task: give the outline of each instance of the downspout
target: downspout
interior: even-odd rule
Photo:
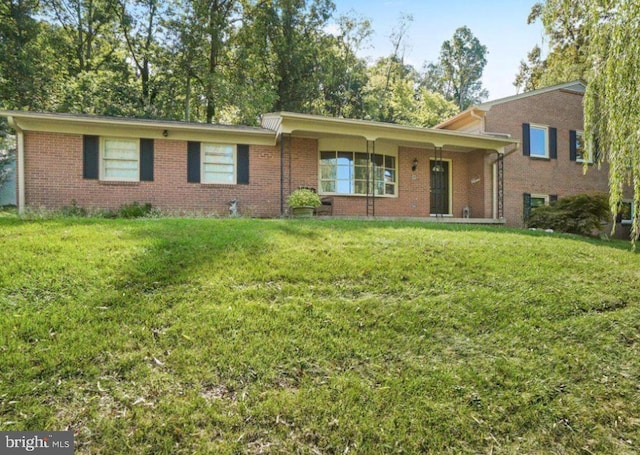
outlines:
[[[17,177],[18,183],[18,198],[17,202],[18,208],[18,213],[22,215],[25,209],[25,182],[24,149],[24,134],[22,129],[17,124],[11,115],[8,119],[9,125],[16,131],[17,141],[17,149],[18,173]]]
[[[282,132],[280,135],[280,216],[283,217],[284,215],[284,156],[284,135]]]

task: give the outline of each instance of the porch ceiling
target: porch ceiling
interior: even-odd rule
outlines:
[[[265,128],[274,129],[279,134],[290,134],[294,136],[315,138],[340,136],[345,137],[359,137],[369,141],[381,140],[404,146],[429,149],[436,147],[442,147],[450,151],[465,152],[481,149],[503,153],[505,149],[517,146],[519,142],[510,138],[464,133],[452,131],[359,120],[333,118],[285,112],[264,115],[262,124]]]

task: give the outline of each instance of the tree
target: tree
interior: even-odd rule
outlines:
[[[536,45],[528,55],[528,64],[522,63],[514,84],[517,88],[526,91],[578,79],[586,80],[588,76],[587,53],[589,38],[586,27],[587,1],[563,0],[546,0],[545,2],[534,4],[526,23],[531,24],[538,20],[542,22],[546,34],[549,40],[549,51],[545,60],[540,57],[540,48]]]
[[[599,163],[606,160],[609,164],[609,181],[610,197],[609,202],[612,213],[617,213],[621,204],[625,188],[630,185],[633,192],[632,238],[634,242],[640,237],[640,129],[640,88],[637,76],[640,72],[640,3],[623,0],[591,0],[586,3],[587,10],[586,25],[590,38],[588,63],[591,68],[584,102],[585,110],[585,139],[587,151],[598,158]]]
[[[36,18],[39,11],[39,2],[35,0],[0,0],[0,72],[0,106],[9,109],[42,109],[48,106],[48,90],[51,71],[46,64],[50,59],[46,51],[46,45],[43,35],[43,27]]]
[[[427,88],[444,94],[447,99],[452,101],[462,110],[485,99],[488,95],[487,91],[483,89],[481,79],[486,63],[487,48],[474,36],[469,28],[465,26],[457,29],[451,40],[445,41],[442,45],[438,64],[431,64],[427,66],[424,84]]]
[[[541,79],[545,70],[545,62],[541,58],[541,49],[537,44],[527,56],[527,61],[521,61],[519,71],[513,84],[519,91],[521,89],[525,92],[541,88]]]

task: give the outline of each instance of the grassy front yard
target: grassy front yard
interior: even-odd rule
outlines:
[[[0,219],[0,430],[74,430],[78,454],[302,453],[306,454],[443,453],[636,453],[640,451],[640,258],[627,244],[477,227],[458,228],[405,223],[231,220],[55,220],[27,222],[6,216]]]

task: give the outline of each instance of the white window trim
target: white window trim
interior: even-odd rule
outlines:
[[[123,182],[140,182],[140,139],[121,137],[101,136],[99,144],[99,170],[100,180],[104,181]],[[105,150],[105,142],[108,140],[116,140],[132,142],[136,142],[137,156],[137,177],[132,179],[133,178],[106,177],[105,174],[104,156]]]
[[[529,129],[529,156],[532,158],[544,158],[548,159],[550,157],[549,142],[549,126],[545,125],[535,124],[530,124]],[[545,141],[545,152],[544,156],[542,155],[534,155],[532,151],[533,150],[531,140],[531,131],[533,128],[544,130]]]
[[[436,159],[430,156],[429,161],[429,178],[431,175],[432,162],[439,161],[447,162],[448,164],[449,193],[448,196],[448,213],[444,214],[430,214],[431,217],[443,216],[446,217],[453,217],[453,181],[452,172],[453,170],[452,159],[445,158],[441,159]]]
[[[582,163],[593,164],[593,158],[594,157],[590,156],[587,160],[578,158],[577,153],[577,143],[576,146],[576,162],[578,163]],[[584,144],[584,131],[578,130],[576,132],[576,142],[578,139],[578,137],[582,137],[583,146]],[[586,149],[583,147],[584,154],[588,153]]]
[[[544,205],[549,205],[550,203],[550,196],[547,194],[532,194],[534,193],[530,194],[530,200],[535,199],[544,199]],[[530,208],[535,208],[531,205],[530,203]]]
[[[322,191],[322,186],[321,155],[323,152],[342,153],[340,152],[353,153],[369,153],[366,151],[338,150],[318,150],[318,194],[325,196],[366,197],[366,194],[354,193],[349,193],[327,192]],[[375,153],[375,155],[390,156],[395,158],[395,170],[394,193],[393,195],[385,194],[375,194],[376,198],[398,198],[399,176],[399,160],[397,151],[386,151],[382,153]]]
[[[222,143],[210,142],[201,142],[200,161],[200,183],[208,185],[237,185],[237,144]],[[228,146],[232,147],[233,151],[233,182],[207,181],[205,178],[205,153],[204,149],[206,145],[223,146]]]
[[[622,202],[630,204],[630,219],[621,219],[620,224],[625,225],[631,225],[634,215],[634,208],[633,199],[623,199]]]

